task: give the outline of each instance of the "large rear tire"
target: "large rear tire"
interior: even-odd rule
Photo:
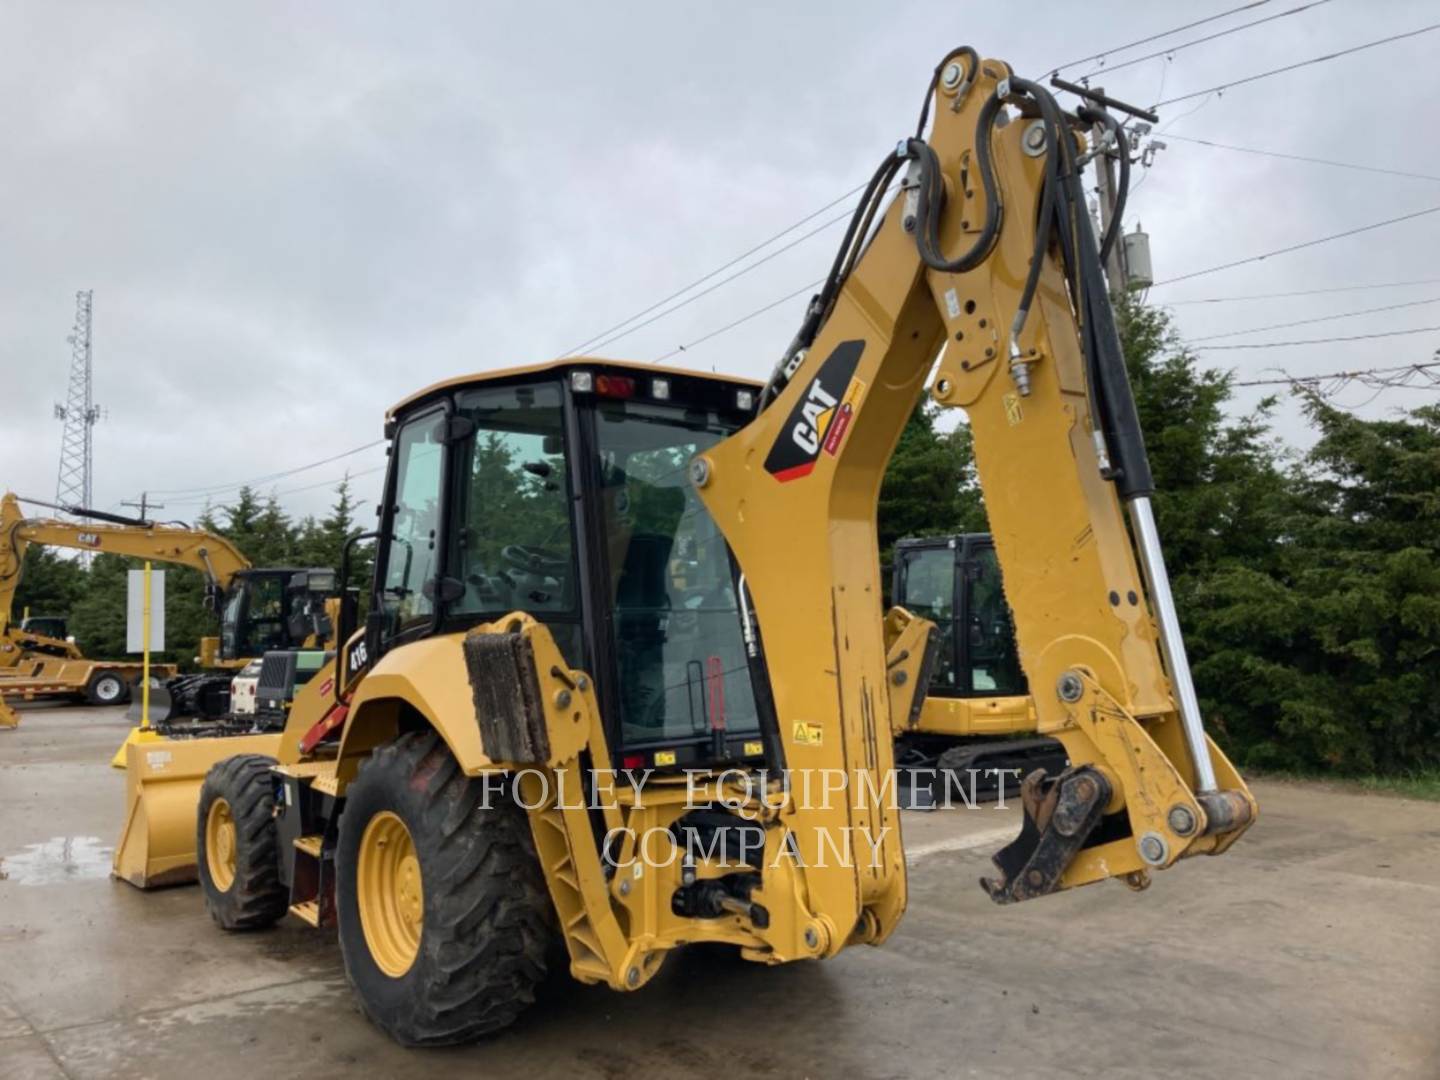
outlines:
[[[535,853],[525,812],[508,797],[491,792],[486,806],[484,782],[465,776],[439,736],[429,731],[406,734],[372,754],[349,789],[340,822],[337,855],[337,899],[340,943],[348,978],[366,1017],[404,1046],[464,1043],[510,1026],[533,1001],[536,987],[545,978],[550,947],[556,936],[553,911]]]
[[[197,815],[197,867],[207,909],[215,923],[226,930],[246,930],[267,927],[279,920],[288,910],[288,892],[279,877],[279,842],[274,816],[274,790],[270,771],[276,760],[261,754],[230,756],[211,767],[202,786]]]

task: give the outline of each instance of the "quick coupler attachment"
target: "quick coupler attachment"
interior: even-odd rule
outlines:
[[[1108,781],[1095,769],[1081,765],[1052,778],[1038,768],[1026,776],[1020,787],[1024,816],[1020,837],[995,854],[992,861],[1000,872],[999,878],[981,878],[981,884],[995,902],[1003,904],[1035,898],[1057,891],[1061,877],[1099,821],[1112,794]]]

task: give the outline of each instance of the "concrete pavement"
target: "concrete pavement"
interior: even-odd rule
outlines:
[[[30,708],[16,731],[0,731],[0,1078],[98,1077],[309,1078],[480,1074],[499,1077],[934,1077],[967,1076],[1440,1077],[1440,805],[1270,782],[1257,785],[1262,819],[1228,856],[1182,863],[1140,895],[1110,883],[1010,908],[993,907],[976,883],[991,852],[1019,827],[1015,808],[905,815],[912,902],[903,925],[881,949],[852,949],[834,961],[765,970],[713,949],[683,951],[639,994],[560,984],[514,1030],[471,1048],[418,1052],[401,1050],[369,1026],[352,1005],[334,939],[289,920],[270,932],[228,936],[211,926],[194,886],[144,894],[108,878],[109,853],[121,823],[123,776],[105,765],[127,730],[122,709]]]

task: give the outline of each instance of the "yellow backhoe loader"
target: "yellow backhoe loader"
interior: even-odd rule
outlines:
[[[109,553],[197,569],[206,576],[207,602],[221,618],[221,636],[201,639],[198,662],[212,673],[188,676],[172,682],[175,665],[152,665],[152,675],[168,682],[153,695],[152,705],[161,717],[169,714],[178,695],[182,711],[214,718],[223,714],[231,674],[271,648],[317,647],[331,636],[334,612],[325,613],[324,598],[334,593],[334,571],[291,568],[256,569],[227,539],[203,530],[124,517],[76,507],[61,508],[87,521],[24,517],[18,496],[7,492],[0,500],[0,726],[15,726],[16,716],[4,701],[54,696],[82,696],[96,704],[123,703],[140,674],[140,662],[87,660],[74,643],[35,634],[11,623],[12,602],[21,581],[25,550],[34,545]]]
[[[891,716],[915,708],[929,681],[931,623],[902,610],[882,613],[876,530],[877,488],[919,394],[966,411],[1039,732],[1058,738],[1072,763],[1060,776],[1026,778],[1024,827],[984,886],[1002,904],[1117,877],[1140,889],[1153,871],[1231,846],[1256,816],[1254,799],[1202,727],[1150,508],[1151,481],[1100,265],[1116,234],[1093,237],[1080,178],[1085,128],[1117,124],[1096,94],[1069,114],[1045,88],[963,47],[938,65],[916,133],[884,157],[796,338],[765,385],[645,365],[581,358],[448,380],[405,399],[387,417],[390,457],[369,615],[331,665],[298,693],[275,754],[231,753],[209,770],[195,814],[199,875],[211,917],[230,930],[266,925],[289,913],[337,933],[349,980],[366,1015],[403,1044],[449,1043],[504,1028],[529,1004],[558,938],[576,980],[636,991],[685,943],[723,941],[763,965],[830,957],[851,945],[884,943],[906,907],[906,860],[892,784]]]

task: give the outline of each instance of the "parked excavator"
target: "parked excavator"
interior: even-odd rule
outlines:
[[[1035,735],[1037,718],[1021,662],[992,537],[986,532],[899,540],[894,545],[890,602],[935,624],[931,639],[937,655],[921,709],[891,716],[895,727],[895,758],[905,807],[915,809],[973,803],[982,799],[1003,800],[1018,792],[1020,781],[1038,768],[1057,776],[1068,764],[1063,745],[1055,739]]]
[[[1255,819],[1255,800],[1202,726],[1151,509],[1151,478],[1100,264],[1118,231],[1093,236],[1081,179],[1089,125],[1118,129],[1117,104],[1093,92],[1069,113],[1046,88],[965,47],[942,58],[914,135],[884,156],[797,335],[766,383],[583,357],[447,380],[405,399],[386,416],[390,456],[368,618],[295,698],[283,733],[262,753],[237,740],[203,740],[211,762],[198,801],[167,800],[167,776],[202,764],[130,747],[129,823],[116,854],[116,874],[145,885],[144,828],[181,827],[164,815],[187,809],[206,906],[220,927],[245,930],[293,915],[336,932],[349,981],[366,1016],[405,1045],[461,1042],[506,1027],[530,1004],[559,941],[574,979],[632,992],[646,985],[677,946],[715,941],[762,965],[823,958],[891,936],[906,906],[906,854],[892,789],[892,716],[922,708],[934,660],[933,623],[898,608],[883,614],[875,521],[879,482],[920,393],[966,413],[1038,732],[1060,740],[1071,763],[1056,777],[1034,772],[1023,785],[1024,826],[983,886],[1002,905],[1118,877],[1137,890],[1182,858],[1226,851]]]
[[[202,638],[197,661],[206,672],[177,677],[175,665],[151,665],[163,683],[152,691],[152,707],[161,722],[180,714],[216,720],[227,714],[229,682],[234,672],[268,649],[319,648],[331,635],[334,613],[325,611],[325,600],[334,594],[334,571],[296,568],[254,569],[229,540],[207,531],[76,507],[58,507],[6,493],[0,500],[0,726],[14,727],[19,718],[4,700],[77,695],[97,704],[124,703],[141,672],[140,662],[87,659],[73,642],[36,634],[10,622],[14,596],[20,584],[26,548],[36,545],[109,553],[197,569],[206,576],[206,603],[221,617],[221,636]],[[84,521],[26,517],[20,509],[21,500],[62,511]]]

